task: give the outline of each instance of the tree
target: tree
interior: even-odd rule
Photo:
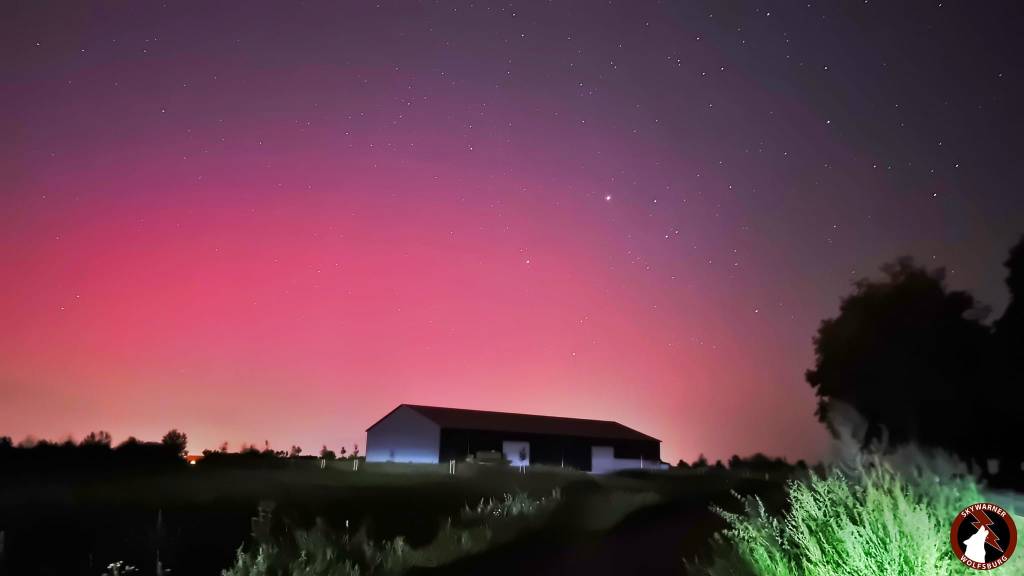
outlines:
[[[823,320],[814,339],[815,365],[805,376],[819,398],[816,415],[835,435],[845,406],[852,407],[865,421],[860,436],[865,444],[881,439],[895,445],[911,441],[950,449],[967,458],[984,458],[993,438],[991,430],[981,422],[965,435],[950,418],[977,399],[984,376],[984,356],[991,332],[982,322],[986,312],[968,292],[947,290],[944,269],[926,270],[907,257],[882,266],[883,279],[855,281],[853,293],[841,301],[839,317]]]
[[[1024,457],[1024,444],[1013,439],[1019,436],[1019,411],[1024,402],[1024,236],[1011,249],[1008,258],[1004,264],[1008,271],[1006,282],[1010,296],[1009,304],[1002,316],[994,322],[994,359],[995,372],[994,383],[999,391],[993,396],[999,399],[992,405],[999,408],[996,420],[1002,424],[1000,447],[1001,451],[1000,457],[1009,460],[1008,467],[1020,471]]]
[[[791,468],[787,461],[783,458],[778,457],[774,458],[769,457],[762,453],[758,452],[745,458],[734,455],[728,460],[728,466],[730,470],[752,474],[786,473]]]
[[[300,456],[302,452],[301,446],[293,445],[290,450],[288,456],[291,458],[296,458]]]
[[[704,454],[701,453],[696,461],[695,460],[692,466],[694,468],[708,468],[708,462]]]
[[[104,431],[99,431],[91,432],[80,442],[80,446],[85,447],[101,447],[110,448],[112,442],[112,438],[109,432]]]
[[[320,454],[320,458],[327,460],[333,460],[337,457],[334,452],[326,447],[326,445],[323,445]]]
[[[141,444],[137,438],[133,436],[129,436],[129,437],[120,443],[117,447],[118,450],[127,449],[133,448]]]
[[[187,437],[185,433],[180,432],[176,429],[172,429],[165,434],[161,441],[162,445],[173,451],[174,454],[180,457],[184,457],[187,449]]]
[[[1024,346],[1024,236],[1012,247],[1008,259],[1003,263],[1008,271],[1006,282],[1010,295],[1010,301],[1003,315],[994,324],[995,332],[998,338],[1006,341],[1006,343],[1020,347]],[[1016,359],[1024,363],[1024,358],[1018,355]],[[1023,352],[1022,348],[1017,348],[1016,352]]]

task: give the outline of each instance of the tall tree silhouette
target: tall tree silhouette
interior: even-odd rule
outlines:
[[[1010,295],[1009,303],[1004,313],[994,324],[994,364],[996,368],[995,382],[999,388],[999,400],[997,407],[1001,409],[998,420],[1003,424],[1003,435],[1000,442],[1003,457],[1015,463],[1019,472],[1024,457],[1024,447],[1020,441],[1020,419],[1024,405],[1024,236],[1010,251],[1009,257],[1004,263],[1009,272],[1006,281]]]
[[[819,398],[817,416],[835,433],[831,416],[840,411],[841,403],[854,407],[866,421],[865,443],[885,437],[892,445],[914,440],[926,445],[944,447],[972,460],[990,456],[998,432],[983,418],[967,418],[969,433],[960,427],[956,415],[977,407],[979,395],[984,395],[986,346],[991,342],[990,330],[982,321],[986,313],[968,292],[947,290],[944,269],[931,270],[918,266],[907,256],[882,267],[882,280],[861,279],[854,284],[854,292],[842,300],[838,317],[823,321],[814,340],[816,363],[805,375]]]
[[[1010,295],[1010,301],[1004,313],[994,324],[994,329],[997,342],[997,350],[1006,355],[1004,359],[1013,361],[1018,376],[1024,372],[1024,236],[1010,251],[1009,258],[1004,262],[1008,272],[1006,282]]]

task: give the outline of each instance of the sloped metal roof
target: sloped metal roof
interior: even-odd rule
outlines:
[[[437,424],[442,428],[451,429],[471,430],[569,436],[604,439],[661,441],[657,439],[613,421],[596,420],[464,409],[405,404],[401,404],[395,410],[404,406],[413,410]],[[388,416],[387,415],[369,428],[371,429]]]

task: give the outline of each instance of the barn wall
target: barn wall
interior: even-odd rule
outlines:
[[[509,432],[445,429],[441,433],[440,460],[445,461],[451,460],[464,461],[468,455],[483,451],[504,452],[508,442],[528,442],[529,464],[536,465],[562,466],[584,471],[598,471],[594,466],[592,448],[596,446],[606,446],[608,451],[608,458],[615,460],[614,464],[618,469],[639,468],[642,459],[646,468],[660,462],[660,443],[656,441],[634,440],[604,440],[579,437],[529,434]]]
[[[594,445],[603,446],[611,445],[614,449],[614,457],[617,459],[625,459],[651,461],[660,461],[660,443],[656,441],[642,440],[618,440],[611,442],[595,442]]]
[[[591,471],[598,474],[605,473],[609,473],[621,470],[650,469],[661,469],[661,465],[660,460],[652,460],[643,456],[636,458],[624,458],[616,456],[616,449],[612,446],[592,446],[592,464]]]
[[[388,462],[439,463],[440,435],[440,428],[433,422],[410,408],[403,406],[394,411],[367,431],[366,459],[370,462]]]
[[[441,461],[453,460],[464,461],[468,455],[483,451],[504,452],[505,442],[526,442],[529,446],[529,463],[533,465],[540,464],[554,466],[563,466],[583,470],[590,470],[590,442],[580,438],[565,436],[542,435],[521,433],[473,430],[443,429],[441,436]]]

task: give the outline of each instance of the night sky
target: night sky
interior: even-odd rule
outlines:
[[[998,315],[1006,304],[1001,261],[1024,229],[1021,171],[1023,17],[1015,2],[426,2],[49,2],[3,1],[0,17],[0,435],[60,438],[97,429],[154,440],[174,426],[188,433],[192,450],[245,442],[317,449],[365,442],[364,428],[401,402],[618,420],[663,440],[665,460],[763,452],[816,459],[827,445],[803,372],[813,364],[811,336],[855,280],[902,253],[949,269],[952,286],[970,289]]]

